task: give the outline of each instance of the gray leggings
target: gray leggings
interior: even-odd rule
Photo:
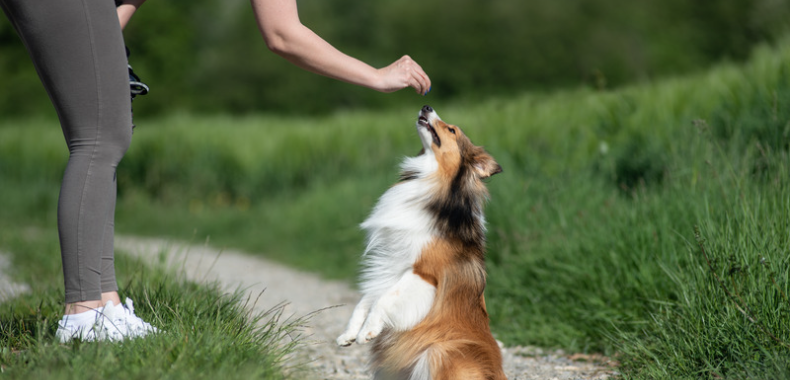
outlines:
[[[114,214],[116,198],[116,168],[130,144],[132,129],[130,93],[123,39],[114,3],[110,0],[64,0],[50,1],[28,0],[0,0],[0,5],[20,36],[27,49],[42,82],[57,112],[70,155],[61,186],[58,208],[58,222],[65,287],[65,302],[100,300],[102,292],[117,291],[113,256]]]

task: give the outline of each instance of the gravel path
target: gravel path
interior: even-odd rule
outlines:
[[[169,267],[182,271],[192,281],[217,281],[229,291],[241,288],[254,300],[263,292],[253,310],[260,313],[286,301],[285,315],[299,317],[322,310],[311,318],[306,332],[310,337],[301,358],[293,358],[302,362],[307,361],[318,379],[333,379],[351,380],[371,378],[366,366],[368,347],[359,345],[343,348],[336,346],[334,340],[342,332],[355,304],[359,299],[359,294],[346,282],[324,280],[312,274],[295,270],[274,262],[233,250],[222,250],[208,246],[188,245],[160,239],[145,239],[117,236],[115,242],[118,249],[153,262],[163,254]],[[510,380],[543,379],[549,380],[572,379],[607,379],[613,377],[613,371],[609,368],[599,366],[589,361],[574,361],[569,358],[586,359],[595,359],[584,355],[569,356],[561,351],[546,351],[533,347],[508,347],[503,349],[505,372]]]

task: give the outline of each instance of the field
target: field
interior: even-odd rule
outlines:
[[[619,360],[624,378],[790,378],[790,106],[790,41],[775,46],[758,48],[744,66],[723,64],[706,72],[605,92],[586,89],[448,104],[431,104],[430,95],[412,107],[380,112],[340,112],[324,117],[228,116],[174,115],[150,120],[138,119],[133,144],[118,171],[120,195],[116,226],[120,233],[170,237],[244,249],[334,278],[354,279],[363,242],[359,225],[382,192],[397,178],[397,163],[421,148],[413,126],[422,101],[432,105],[446,121],[460,125],[474,142],[485,146],[505,170],[488,181],[491,197],[487,210],[489,244],[487,301],[495,334],[504,343],[559,347],[575,352],[599,352]],[[24,226],[43,228],[54,225],[57,186],[67,156],[57,123],[45,118],[15,120],[0,128],[0,206],[4,211],[0,226],[17,232]],[[3,233],[0,247],[5,248],[13,238]],[[0,318],[6,321],[11,310],[3,309]]]

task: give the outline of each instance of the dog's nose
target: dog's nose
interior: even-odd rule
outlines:
[[[433,112],[433,108],[432,107],[428,105],[424,105],[422,108],[422,111],[428,113]]]

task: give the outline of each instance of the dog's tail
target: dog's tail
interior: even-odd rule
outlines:
[[[374,355],[373,368],[377,369],[374,379],[421,380],[507,380],[502,370],[501,357],[498,347],[492,352],[490,344],[472,339],[458,339],[446,341],[430,341],[430,337],[415,340],[411,330],[406,336],[396,333],[402,337],[390,336],[399,343],[391,347],[385,352]]]

